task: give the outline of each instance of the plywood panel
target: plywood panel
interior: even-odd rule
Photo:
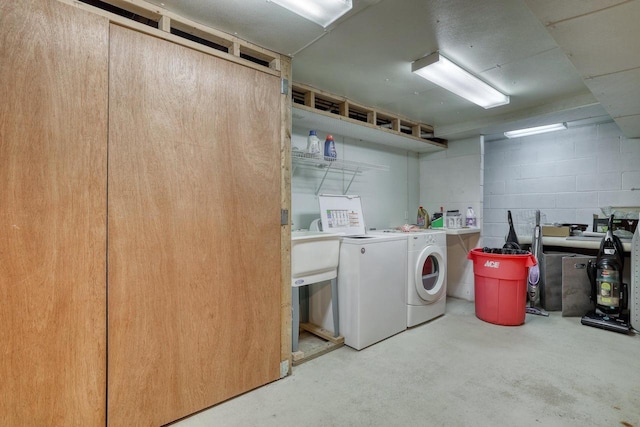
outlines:
[[[109,184],[108,425],[161,425],[279,378],[281,326],[280,173],[280,83],[276,77],[116,26],[112,26],[110,68]]]
[[[106,300],[106,194],[108,21],[54,1],[2,1],[0,5],[0,418],[0,424],[10,426],[104,426],[106,389],[106,337],[105,322]]]

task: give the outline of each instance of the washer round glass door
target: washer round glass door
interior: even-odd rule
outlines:
[[[444,257],[440,249],[436,246],[429,246],[422,251],[419,256],[415,268],[415,284],[418,295],[424,300],[430,302],[434,302],[440,299],[444,291],[445,274],[446,276]]]

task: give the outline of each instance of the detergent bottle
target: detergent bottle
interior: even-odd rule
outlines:
[[[337,156],[334,139],[332,135],[327,135],[326,138],[324,146],[324,156],[325,160],[335,160]]]
[[[477,221],[475,213],[472,207],[468,207],[466,214],[466,226],[469,227],[474,227],[477,225]]]
[[[423,228],[428,228],[430,224],[429,218],[429,214],[423,206],[419,206],[417,217],[417,223],[418,227]]]
[[[307,143],[307,151],[308,153],[313,155],[317,155],[321,152],[319,139],[317,136],[317,132],[314,130],[310,130]]]

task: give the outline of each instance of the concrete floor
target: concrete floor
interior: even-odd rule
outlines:
[[[500,426],[640,426],[640,335],[629,336],[580,325],[580,318],[563,318],[560,312],[554,312],[547,318],[527,314],[525,325],[515,327],[498,326],[476,319],[474,312],[474,303],[449,298],[445,316],[406,331],[359,352],[345,346],[294,368],[292,375],[221,404],[174,424],[180,427],[242,426]]]

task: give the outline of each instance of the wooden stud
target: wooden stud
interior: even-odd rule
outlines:
[[[166,32],[170,33],[171,31],[171,18],[170,18],[166,16],[162,16],[159,21],[158,24],[158,28],[163,31]]]
[[[269,68],[281,71],[282,63],[281,58],[279,57],[277,58],[275,58],[269,62]]]
[[[315,108],[315,92],[311,91],[307,91],[304,95],[304,105],[314,108]]]
[[[349,117],[350,106],[348,101],[344,101],[339,104],[339,113],[340,115],[345,117]]]
[[[290,218],[291,208],[291,155],[292,99],[288,94],[282,94],[281,99],[281,139],[280,144],[281,160],[281,208],[289,213],[289,223],[281,226],[281,344],[280,363],[287,361],[289,369],[287,374],[291,374],[292,358],[291,352],[292,344],[292,312],[291,301],[292,297],[291,284],[291,222]],[[290,81],[292,73],[291,58],[282,55],[281,63],[282,78]]]
[[[240,45],[237,41],[235,41],[230,45],[229,50],[230,48],[229,52],[230,54],[236,57],[240,57],[241,52]]]

